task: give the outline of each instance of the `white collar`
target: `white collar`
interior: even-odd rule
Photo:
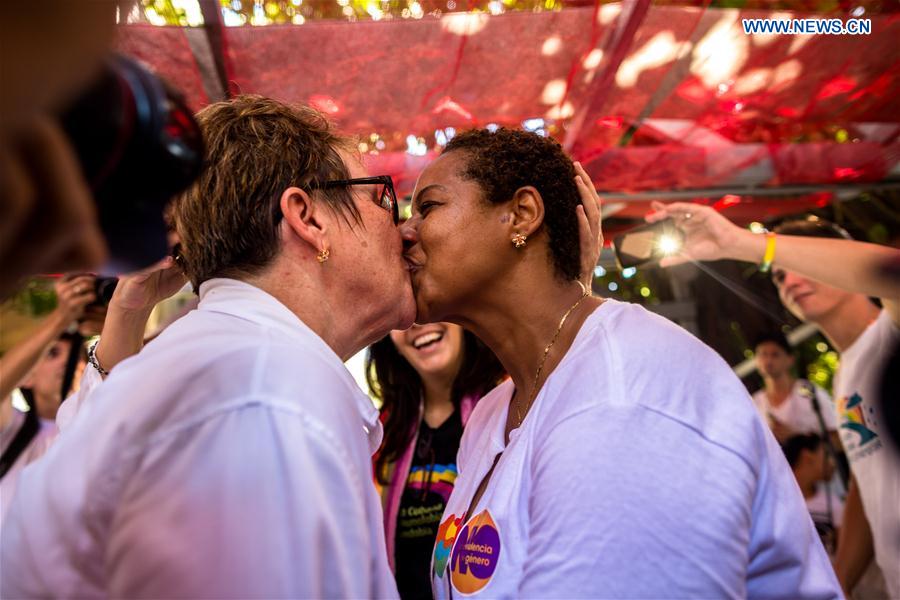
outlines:
[[[228,278],[214,278],[200,284],[198,310],[226,314],[259,325],[280,335],[285,335],[312,346],[314,350],[335,367],[335,371],[346,385],[357,393],[353,394],[355,404],[362,420],[364,428],[369,438],[370,447],[374,444],[376,450],[381,441],[381,430],[378,411],[368,397],[362,391],[344,364],[331,347],[296,315],[277,299],[263,290],[246,282]]]
[[[319,349],[337,357],[333,350],[294,313],[278,300],[260,288],[239,280],[226,278],[213,278],[202,283],[199,292],[200,300],[198,310],[216,312],[230,315],[259,325],[267,329],[273,329],[281,333],[306,340],[313,337],[317,340]]]

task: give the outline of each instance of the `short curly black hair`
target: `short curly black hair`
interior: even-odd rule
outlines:
[[[524,131],[500,128],[493,131],[481,128],[457,134],[443,150],[443,155],[452,152],[464,152],[467,157],[462,176],[480,185],[488,202],[498,204],[510,200],[518,189],[527,186],[535,187],[543,198],[545,212],[543,225],[547,230],[551,260],[558,275],[565,280],[577,280],[580,274],[580,245],[576,206],[582,202],[575,181],[576,172],[572,161],[555,140]]]

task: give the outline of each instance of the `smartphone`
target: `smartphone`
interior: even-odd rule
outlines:
[[[652,262],[669,255],[675,254],[681,249],[684,239],[684,234],[675,224],[672,219],[666,219],[655,223],[639,226],[614,238],[613,242],[617,263],[621,269],[638,266]]]

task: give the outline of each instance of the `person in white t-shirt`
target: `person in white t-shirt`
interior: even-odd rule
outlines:
[[[432,583],[435,597],[668,598],[837,598],[841,592],[786,461],[739,380],[718,355],[678,326],[635,305],[592,297],[579,281],[578,219],[591,218],[577,208],[580,189],[595,194],[585,171],[572,163],[555,141],[531,133],[502,129],[459,133],[420,175],[413,198],[412,216],[401,229],[416,298],[418,322],[449,320],[469,328],[493,350],[512,378],[480,400],[463,435],[458,458],[459,476],[442,518],[432,559]]]
[[[795,377],[792,371],[795,361],[790,345],[782,333],[769,333],[761,336],[754,342],[754,352],[757,369],[764,381],[764,387],[752,395],[754,403],[780,443],[797,434],[823,434],[823,427],[829,435],[835,434],[835,443],[839,444],[836,435],[836,421],[831,406],[831,399],[826,391],[808,380]],[[814,392],[816,403],[811,397]]]
[[[900,284],[894,279],[880,276],[883,265],[898,259],[898,249],[851,240],[845,231],[817,217],[781,223],[772,234],[759,235],[737,227],[712,208],[690,203],[656,204],[650,222],[672,217],[687,235],[680,256],[663,259],[664,266],[688,260],[713,260],[730,259],[761,263],[762,269],[770,269],[782,303],[799,319],[816,324],[841,355],[841,364],[834,383],[835,415],[852,475],[845,506],[844,521],[835,560],[835,570],[848,596],[874,557],[882,571],[890,597],[900,599],[900,455],[886,440],[879,391],[884,364],[900,338]],[[871,302],[870,297],[880,298],[883,309]]]
[[[24,471],[2,535],[1,597],[204,597],[209,598],[396,597],[397,590],[386,559],[380,504],[372,480],[371,456],[382,438],[377,411],[342,362],[392,329],[410,327],[416,311],[396,223],[399,215],[390,177],[369,178],[354,153],[352,141],[336,134],[320,112],[256,96],[240,96],[205,108],[199,116],[207,147],[207,167],[199,181],[176,202],[175,217],[182,245],[181,262],[200,298],[199,307],[170,326],[135,356],[121,361],[83,405],[44,457]],[[146,323],[150,303],[122,307],[123,317]],[[102,339],[92,362],[98,373],[114,361]]]

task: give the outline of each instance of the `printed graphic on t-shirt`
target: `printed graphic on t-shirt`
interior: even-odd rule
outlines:
[[[458,536],[451,555],[450,570],[450,578],[453,588],[458,592],[466,595],[476,593],[488,585],[496,569],[500,557],[501,547],[499,531],[488,510],[484,510],[469,520]]]
[[[431,466],[428,465],[412,467],[406,483],[406,488],[418,490],[426,489],[441,496],[445,505],[448,501],[458,474],[457,468],[456,464],[436,465]]]
[[[462,518],[452,514],[440,525],[436,538],[433,561],[433,571],[439,578],[443,577],[448,560],[453,546],[462,524]]]
[[[430,505],[401,507],[398,514],[397,537],[401,539],[427,538],[429,545],[434,536],[434,527],[439,521],[445,506],[441,501]]]
[[[854,393],[853,395],[839,399],[837,405],[841,419],[840,428],[842,432],[842,438],[848,457],[851,462],[868,456],[882,447],[882,442],[874,429],[878,428],[877,418],[875,410],[869,403],[865,402],[859,393]]]
[[[444,511],[457,477],[456,458],[463,429],[460,411],[456,410],[438,428],[432,428],[423,420],[420,424],[411,465],[406,477],[398,515],[395,542],[395,572],[400,598],[422,598],[431,596],[433,555]]]

